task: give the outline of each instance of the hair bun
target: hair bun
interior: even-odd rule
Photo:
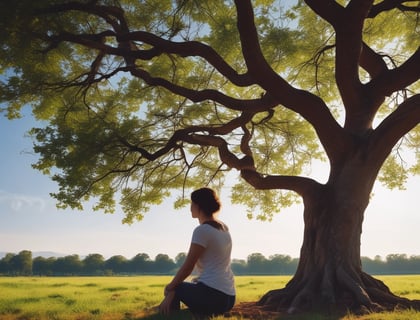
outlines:
[[[214,213],[219,211],[221,207],[221,203],[219,198],[217,194],[213,189],[205,187],[206,188],[201,188],[196,190],[192,192],[191,196],[191,200],[198,205],[201,210],[208,216],[212,216]]]

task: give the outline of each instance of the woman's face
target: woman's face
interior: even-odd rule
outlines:
[[[191,202],[191,208],[190,206],[191,213],[193,218],[198,218],[199,216],[200,209],[198,205],[199,204],[197,204],[192,201]]]

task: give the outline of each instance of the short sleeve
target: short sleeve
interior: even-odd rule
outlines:
[[[194,229],[191,242],[199,245],[205,248],[207,248],[208,244],[209,236],[208,232],[206,232],[207,228],[206,229],[204,225],[200,225]]]

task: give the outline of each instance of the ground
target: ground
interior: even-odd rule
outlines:
[[[346,312],[338,314],[323,314],[325,315],[310,313],[307,314],[301,313],[291,315],[286,312],[276,312],[267,310],[256,302],[242,302],[235,305],[235,307],[225,316],[230,317],[239,316],[244,319],[267,320],[273,320],[277,319],[288,320],[294,320],[313,319],[314,317],[317,319],[341,319],[346,316]],[[409,309],[414,310],[420,310],[420,300],[413,300],[411,308],[402,305],[392,308],[380,310],[383,312],[396,312],[397,316],[395,319],[409,319],[398,313],[400,311]],[[360,316],[360,319],[364,319],[363,315],[370,314],[370,311],[366,309],[361,309],[357,312],[354,312],[351,318],[356,320],[353,316]],[[418,312],[419,318],[415,317],[420,320],[420,314]],[[401,318],[397,317],[401,315]]]
[[[278,318],[282,314],[279,312],[275,312],[266,310],[261,306],[260,306],[255,302],[242,302],[237,304],[236,304],[234,308],[226,315],[231,316],[241,316],[245,318],[260,320],[266,320]]]

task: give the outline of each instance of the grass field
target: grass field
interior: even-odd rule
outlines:
[[[0,277],[0,320],[7,320],[141,320],[153,320],[168,319],[154,312],[154,307],[160,303],[164,286],[170,281],[171,277],[167,276],[140,276],[136,277]],[[291,277],[285,276],[236,276],[237,302],[256,301],[262,294],[271,289],[283,287]],[[409,276],[377,276],[382,280],[397,294],[412,299],[420,299],[420,276]],[[373,314],[360,317],[350,314],[341,319],[350,320],[388,320],[392,319],[405,320],[420,319],[420,312],[409,310],[407,311],[396,311],[391,313]],[[320,320],[329,319],[318,315],[313,314],[295,318],[283,317],[279,319],[314,320]],[[189,312],[184,311],[169,319],[187,320],[191,318]],[[239,316],[227,318],[219,317],[213,319],[243,319]]]

